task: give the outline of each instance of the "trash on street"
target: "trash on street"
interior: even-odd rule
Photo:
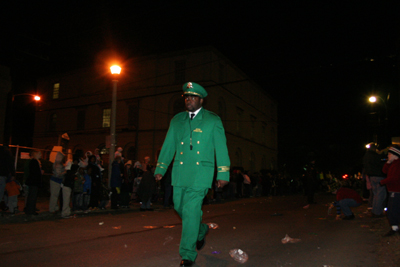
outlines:
[[[210,227],[209,228],[213,229],[217,229],[219,227],[218,224],[214,223],[208,223],[206,224]]]
[[[232,258],[236,261],[240,263],[244,263],[248,260],[248,256],[245,252],[240,249],[231,249],[229,253]]]
[[[301,239],[292,238],[290,237],[286,234],[286,236],[280,241],[284,244],[289,243],[296,243],[301,241]]]

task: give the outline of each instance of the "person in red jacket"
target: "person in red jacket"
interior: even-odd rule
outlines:
[[[357,207],[361,205],[362,203],[362,199],[360,195],[354,190],[349,187],[349,183],[345,180],[343,181],[342,182],[342,187],[338,189],[337,193],[336,194],[336,200],[338,200],[332,204],[336,206],[338,214],[340,215],[340,210],[342,211],[345,216],[342,220],[351,220],[355,218],[355,217],[351,210],[351,207]]]
[[[383,236],[391,236],[395,234],[399,234],[400,212],[400,157],[400,147],[394,146],[388,149],[388,160],[384,166],[382,171],[387,174],[387,178],[382,180],[380,183],[382,185],[386,185],[388,192],[389,199],[388,200],[387,213],[388,219],[391,226],[390,231]]]

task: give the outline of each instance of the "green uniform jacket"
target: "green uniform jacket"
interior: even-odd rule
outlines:
[[[215,158],[217,162],[217,180],[224,180],[229,181],[229,172],[230,162],[227,147],[225,133],[221,119],[214,113],[202,108],[191,121],[187,112],[182,112],[178,114],[172,119],[159,157],[155,174],[159,174],[164,175],[173,158],[175,157],[172,170],[172,185],[176,186],[200,188],[210,188],[212,184],[215,167]]]

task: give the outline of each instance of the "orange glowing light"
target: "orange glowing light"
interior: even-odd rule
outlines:
[[[121,67],[117,65],[114,65],[110,67],[111,73],[114,74],[120,74],[121,70]]]

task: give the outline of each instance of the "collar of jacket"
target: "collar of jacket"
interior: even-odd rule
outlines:
[[[204,112],[204,108],[202,107],[200,111],[198,113],[194,118],[193,120],[202,120]],[[186,111],[186,115],[183,118],[184,121],[189,120],[190,120],[189,113],[188,115],[189,111]]]

